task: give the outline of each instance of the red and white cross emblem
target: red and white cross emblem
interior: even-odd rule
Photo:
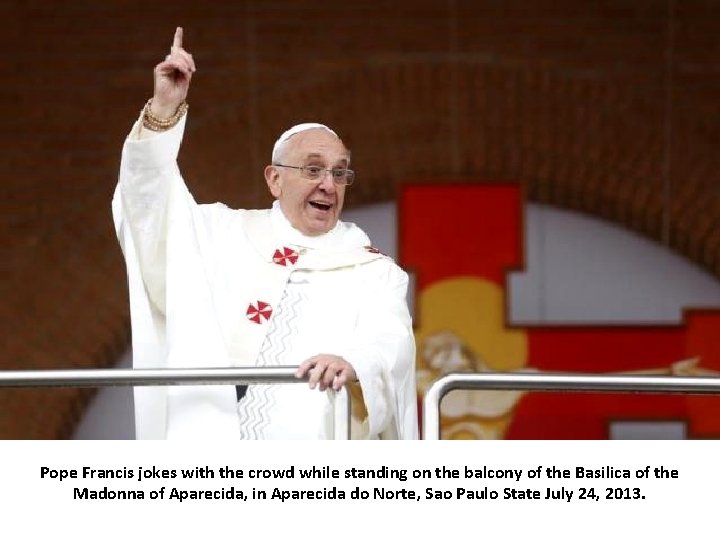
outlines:
[[[265,302],[258,300],[256,304],[250,303],[246,313],[249,320],[257,324],[261,324],[269,319],[272,313],[272,309],[270,305]]]
[[[282,266],[293,265],[298,261],[299,253],[288,247],[284,247],[281,249],[276,249],[276,250],[273,256],[273,262]]]

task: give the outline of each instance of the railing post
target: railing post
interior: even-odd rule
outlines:
[[[351,426],[350,422],[351,408],[350,394],[346,387],[342,387],[339,391],[333,391],[333,409],[334,413],[333,432],[333,440],[349,440],[351,437]]]

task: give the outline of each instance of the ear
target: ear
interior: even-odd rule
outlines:
[[[264,174],[266,182],[270,192],[275,198],[279,198],[282,194],[282,184],[279,173],[276,167],[272,165],[268,165],[264,170]]]

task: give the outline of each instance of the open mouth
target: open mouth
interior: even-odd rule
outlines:
[[[323,211],[329,211],[332,206],[332,204],[323,202],[315,201],[309,201],[310,206],[311,206],[316,209]]]

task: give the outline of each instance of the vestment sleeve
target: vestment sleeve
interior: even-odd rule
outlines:
[[[166,243],[168,227],[168,206],[173,188],[180,184],[184,185],[176,162],[184,131],[185,117],[172,129],[148,138],[138,138],[139,126],[135,125],[123,147],[119,179],[113,207],[117,227],[128,229],[144,286],[149,298],[158,310],[165,313],[166,281]],[[195,204],[188,191],[188,204]]]
[[[366,277],[364,285],[361,289],[363,294],[353,342],[344,355],[353,366],[358,376],[368,414],[369,437],[412,439],[417,438],[417,400],[415,388],[415,346],[411,318],[408,311],[406,299],[408,275],[392,262],[387,260],[369,265],[376,268]]]
[[[138,123],[124,144],[119,179],[112,206],[116,230],[126,262],[132,326],[133,364],[135,368],[195,367],[201,358],[207,365],[226,365],[226,352],[212,313],[211,282],[213,278],[219,235],[212,232],[222,229],[215,221],[225,220],[229,210],[221,205],[198,205],[189,192],[176,163],[186,121],[184,117],[173,129],[148,137],[138,137]],[[167,387],[135,387],[136,437],[141,438],[166,438]]]
[[[208,273],[212,275],[216,254],[208,241],[216,236],[210,233],[216,228],[214,221],[221,220],[226,213],[218,210],[227,208],[223,205],[198,205],[187,188],[179,170],[177,159],[185,127],[186,115],[173,129],[148,137],[139,136],[139,120],[124,143],[118,184],[113,205],[117,230],[127,227],[132,237],[133,248],[144,286],[151,301],[160,312],[165,313],[166,305],[167,243],[170,226],[179,219],[190,219],[190,230],[194,235]],[[186,210],[178,212],[177,207],[182,207]],[[123,250],[128,248],[121,242]]]

